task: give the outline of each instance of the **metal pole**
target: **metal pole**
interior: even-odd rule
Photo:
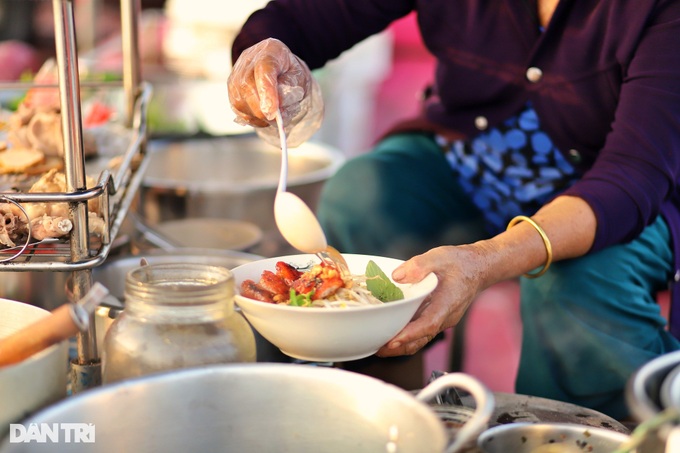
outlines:
[[[62,129],[64,142],[66,192],[76,192],[86,189],[86,178],[82,137],[82,122],[76,36],[74,18],[73,0],[53,0],[56,52],[59,81]],[[68,206],[73,226],[70,236],[71,257],[74,262],[87,258],[89,250],[88,215],[86,202],[73,202]],[[77,363],[81,365],[96,364],[92,371],[93,377],[87,377],[88,387],[100,384],[100,370],[96,339],[94,314],[91,319],[89,332],[79,333],[77,340],[78,355]],[[73,271],[73,298],[78,301],[89,291],[92,285],[90,270]],[[83,386],[76,384],[73,391],[81,390]]]
[[[139,94],[141,79],[140,56],[138,44],[138,18],[141,13],[141,0],[121,0],[121,26],[122,46],[123,68],[123,82],[126,104],[126,111],[125,124],[128,128],[133,126],[134,108],[136,100]]]

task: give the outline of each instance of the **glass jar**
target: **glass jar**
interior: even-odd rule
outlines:
[[[210,264],[168,264],[146,265],[128,272],[125,283],[125,308],[112,324],[105,337],[102,355],[102,381],[106,383],[162,371],[213,364],[256,361],[256,349],[253,331],[242,315],[234,310],[233,298],[235,291],[233,275],[228,269]]]

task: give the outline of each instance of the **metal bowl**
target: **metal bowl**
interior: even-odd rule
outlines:
[[[261,256],[243,252],[226,250],[191,248],[179,248],[174,250],[148,250],[144,254],[118,257],[104,261],[103,265],[92,270],[93,280],[102,283],[110,292],[114,296],[120,300],[124,299],[125,277],[128,271],[139,266],[142,256],[151,264],[180,263],[195,263],[215,265],[232,269],[241,265],[259,260]]]
[[[586,451],[592,453],[611,453],[629,439],[628,435],[610,430],[575,424],[548,424],[512,423],[505,425],[500,425],[485,431],[478,437],[478,447],[485,453],[538,453],[544,446],[559,444],[561,453],[578,453]]]

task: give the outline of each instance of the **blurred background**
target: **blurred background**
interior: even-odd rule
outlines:
[[[237,125],[229,106],[226,85],[231,66],[230,51],[232,42],[246,18],[256,9],[267,3],[263,0],[141,0],[139,40],[143,78],[153,84],[154,92],[148,115],[150,134],[149,151],[155,154],[142,187],[136,216],[147,242],[170,240],[174,245],[225,248],[269,257],[289,251],[273,226],[271,209],[278,171],[278,150],[266,149],[250,128]],[[344,160],[365,152],[395,121],[414,116],[423,87],[430,81],[434,61],[422,44],[414,15],[409,15],[382,33],[364,41],[315,73],[323,90],[326,107],[323,125],[310,142],[291,153],[291,189],[313,206],[322,183]],[[465,323],[427,351],[422,375],[425,381],[432,370],[463,370],[481,379],[493,391],[512,392],[519,353],[520,333],[517,283],[507,282],[487,290],[474,304]],[[0,81],[29,81],[54,54],[54,27],[51,0],[0,0]],[[120,78],[122,63],[120,40],[120,2],[116,0],[74,0],[80,72],[86,77]],[[11,111],[24,92],[0,91],[0,106],[4,112]],[[212,235],[218,241],[205,245],[205,230],[223,231]]]

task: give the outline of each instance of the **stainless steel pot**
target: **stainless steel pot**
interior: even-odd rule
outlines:
[[[151,157],[139,193],[139,213],[150,226],[169,220],[189,218],[223,218],[250,222],[260,227],[266,235],[278,233],[275,227],[273,216],[273,205],[280,168],[280,150],[266,143],[254,134],[207,139],[196,139],[177,142],[153,142],[148,146]],[[341,152],[323,144],[308,142],[289,152],[289,172],[288,189],[299,196],[313,209],[317,205],[319,191],[325,180],[333,174],[344,160]]]
[[[115,302],[124,301],[124,285],[127,272],[140,266],[140,261],[143,256],[150,264],[173,263],[195,263],[215,265],[225,267],[229,269],[262,258],[257,255],[241,252],[211,249],[180,248],[172,250],[162,250],[158,249],[147,251],[142,255],[121,257],[106,261],[103,265],[94,269],[92,273],[93,280],[101,283],[109,289],[110,293],[114,298],[97,309],[95,318],[96,322],[97,343],[101,349],[106,331],[122,308]],[[263,362],[287,362],[291,360],[254,330],[257,352],[257,360]]]
[[[243,252],[224,250],[189,248],[179,248],[172,250],[148,250],[144,254],[119,257],[105,261],[103,265],[93,269],[92,273],[94,281],[98,281],[107,287],[111,295],[122,301],[124,293],[125,277],[128,271],[139,266],[142,258],[146,259],[151,264],[182,263],[197,263],[221,266],[229,269],[263,258],[257,255]]]
[[[166,244],[159,241],[163,238],[162,233],[143,224],[131,213],[123,222],[122,232],[114,242],[111,255],[104,266],[116,259],[129,256],[132,250],[155,254],[163,254],[163,251],[150,251],[162,247],[169,251],[179,250],[178,254],[221,256],[224,261],[222,265],[230,268],[261,257],[254,254],[245,254],[238,252],[241,247],[226,247],[237,245],[243,246],[248,242],[248,247],[259,241],[260,232],[256,226],[242,222],[234,222],[215,219],[187,219],[185,227],[196,227],[204,232],[208,229],[209,235],[196,239],[197,235],[185,238],[187,243],[200,244],[201,248],[197,246],[184,247],[180,244]],[[50,311],[67,302],[67,284],[71,276],[71,272],[24,272],[2,271],[0,275],[0,297],[27,303]],[[217,232],[218,227],[221,231]]]
[[[71,279],[72,272],[38,272],[34,271],[28,272],[11,271],[7,269],[0,272],[0,297],[30,304],[46,310],[51,311],[69,301],[67,295],[67,282]],[[118,253],[129,246],[129,235],[120,235],[112,245],[112,254]]]
[[[0,440],[6,434],[10,423],[16,423],[31,413],[65,397],[67,390],[68,362],[68,345],[65,341],[51,347],[17,364],[0,369]],[[4,337],[49,315],[48,311],[28,304],[10,300],[0,299],[0,337]]]
[[[96,453],[133,451],[170,453],[231,451],[235,452],[358,453],[368,452],[429,453],[453,452],[442,423],[425,402],[448,387],[454,386],[473,391],[469,376],[453,373],[437,379],[414,397],[404,390],[367,376],[332,368],[287,364],[237,364],[184,370],[149,376],[84,392],[39,413],[27,420],[23,424],[86,423],[95,427],[95,443],[48,443],[3,444],[1,453],[55,451]],[[484,424],[492,411],[493,395],[484,388],[474,422]]]

